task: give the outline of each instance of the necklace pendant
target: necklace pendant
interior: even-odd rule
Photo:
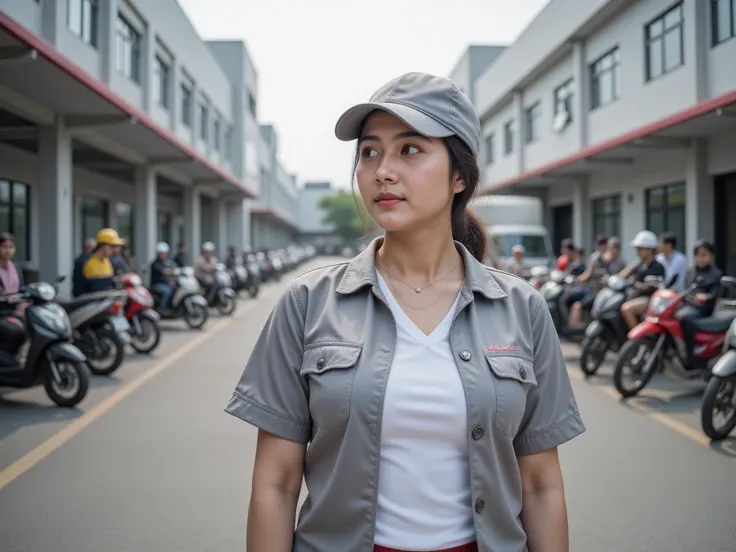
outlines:
[[[416,288],[415,291],[417,294],[421,293],[422,289],[420,288]]]

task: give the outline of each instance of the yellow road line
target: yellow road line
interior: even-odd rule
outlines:
[[[257,303],[251,300],[235,312],[233,316],[222,320],[209,328],[204,333],[174,352],[169,356],[129,382],[86,412],[82,416],[65,426],[51,437],[5,468],[0,471],[0,491],[6,486],[36,465],[112,409],[124,399],[169,367],[218,333],[254,307]],[[266,293],[269,298],[273,293]]]

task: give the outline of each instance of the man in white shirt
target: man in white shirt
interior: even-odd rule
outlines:
[[[678,291],[684,291],[685,274],[688,268],[688,260],[686,256],[676,249],[677,245],[677,239],[674,233],[666,232],[659,235],[659,253],[656,258],[665,268],[666,272],[666,282],[669,283],[676,276],[676,282],[672,288]]]

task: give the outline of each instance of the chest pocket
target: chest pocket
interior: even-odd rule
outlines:
[[[328,344],[311,346],[304,351],[302,365],[300,371],[301,376],[308,378],[309,386],[309,408],[314,423],[321,429],[335,428],[345,423],[349,416],[353,382],[357,365],[362,349],[362,344]]]
[[[523,357],[508,355],[486,355],[486,359],[490,368],[495,389],[496,397],[495,428],[501,433],[513,437],[518,431],[526,409],[527,395],[530,389],[538,384],[533,371],[533,364],[531,360]]]

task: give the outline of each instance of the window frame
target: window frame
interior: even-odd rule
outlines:
[[[554,111],[553,116],[559,115],[562,111],[561,106],[565,105],[565,111],[569,116],[569,121],[572,122],[573,118],[573,106],[572,102],[575,94],[574,85],[574,77],[572,77],[554,89],[553,96]],[[568,95],[563,98],[560,93],[567,90]]]
[[[98,231],[102,228],[109,227],[110,207],[110,202],[106,199],[94,196],[86,196],[82,198],[80,211],[82,235],[84,240],[95,237]],[[88,208],[93,204],[97,206],[101,206],[101,215],[102,225],[100,228],[90,231],[87,227],[87,214],[97,215],[98,211]]]
[[[621,193],[617,193],[595,198],[591,201],[592,221],[594,235],[604,234],[610,237],[616,236],[621,237],[622,197]],[[613,221],[612,225],[615,231],[606,230],[606,221]],[[613,209],[609,209],[605,203],[613,200],[614,204]]]
[[[490,133],[484,137],[483,145],[484,144],[485,165],[492,165],[495,161],[494,157],[495,153],[495,133]]]
[[[181,114],[180,119],[182,124],[187,128],[192,128],[194,91],[193,86],[185,82],[180,82],[181,98]]]
[[[658,234],[665,232],[674,232],[678,240],[678,244],[685,245],[687,223],[686,200],[685,196],[686,192],[686,187],[684,182],[676,182],[654,186],[647,188],[645,192],[645,214],[646,228]],[[672,228],[669,221],[672,213],[676,212],[682,215],[682,228],[678,229]],[[662,206],[652,207],[652,197],[654,193],[660,191],[664,193],[663,202]],[[681,205],[670,205],[670,198],[674,192],[682,191],[683,200]],[[652,221],[653,215],[663,213],[663,228],[654,228]]]
[[[539,132],[539,126],[541,118],[541,102],[537,101],[526,108],[524,112],[524,141],[526,145],[532,144],[540,139]]]
[[[711,37],[711,46],[716,47],[736,37],[736,0],[712,0],[709,4],[710,10]],[[723,38],[719,38],[719,10],[718,8],[720,4],[725,4],[729,10],[727,23],[729,28],[728,35]]]
[[[504,156],[508,156],[512,154],[514,150],[514,137],[515,131],[514,126],[514,121],[515,120],[511,119],[504,124],[503,129],[504,138],[503,142],[503,146]]]
[[[67,27],[72,34],[88,45],[96,49],[99,47],[99,0],[76,0],[75,5],[69,0],[67,2]],[[72,23],[79,24],[77,29]],[[89,27],[84,26],[88,21]]]
[[[199,138],[206,143],[208,142],[210,134],[209,130],[210,118],[210,107],[205,101],[199,103],[199,115],[200,113],[199,122]]]
[[[115,30],[116,70],[121,74],[130,80],[140,85],[142,78],[142,34],[138,30],[122,13],[118,13]]]
[[[619,100],[621,95],[620,50],[618,44],[592,62],[589,67],[590,89],[590,110],[592,111],[614,103]],[[607,101],[602,101],[600,93],[601,88],[600,85],[601,76],[611,73],[612,77],[611,83],[612,89],[611,98]],[[602,65],[610,59],[610,66],[601,68]]]
[[[19,262],[30,262],[32,253],[31,232],[31,218],[32,214],[31,197],[31,186],[27,183],[11,179],[4,178],[0,178],[0,187],[8,185],[8,200],[4,201],[0,193],[0,206],[8,208],[8,223],[7,228],[0,227],[0,232],[9,232],[15,237],[16,247],[16,256],[14,261]],[[26,251],[24,253],[18,246],[19,241],[15,221],[16,213],[19,209],[24,211],[25,222],[23,230],[23,242]],[[25,204],[17,202],[15,191],[17,187],[23,188],[25,196]]]
[[[153,67],[154,78],[155,98],[158,105],[166,111],[170,110],[171,106],[171,79],[172,75],[171,66],[171,62],[167,61],[162,55],[157,53],[154,57]]]
[[[683,2],[678,2],[644,25],[645,81],[650,82],[659,78],[663,77],[681,67],[685,64],[685,30],[684,26],[685,20]],[[678,33],[679,43],[679,62],[668,69],[666,65],[667,49],[667,36],[673,32]],[[653,75],[651,60],[651,49],[656,42],[660,44],[660,54],[661,72]],[[679,20],[672,26],[666,27],[666,18],[675,11],[679,11]],[[653,35],[651,29],[657,25],[662,25],[659,34]]]

